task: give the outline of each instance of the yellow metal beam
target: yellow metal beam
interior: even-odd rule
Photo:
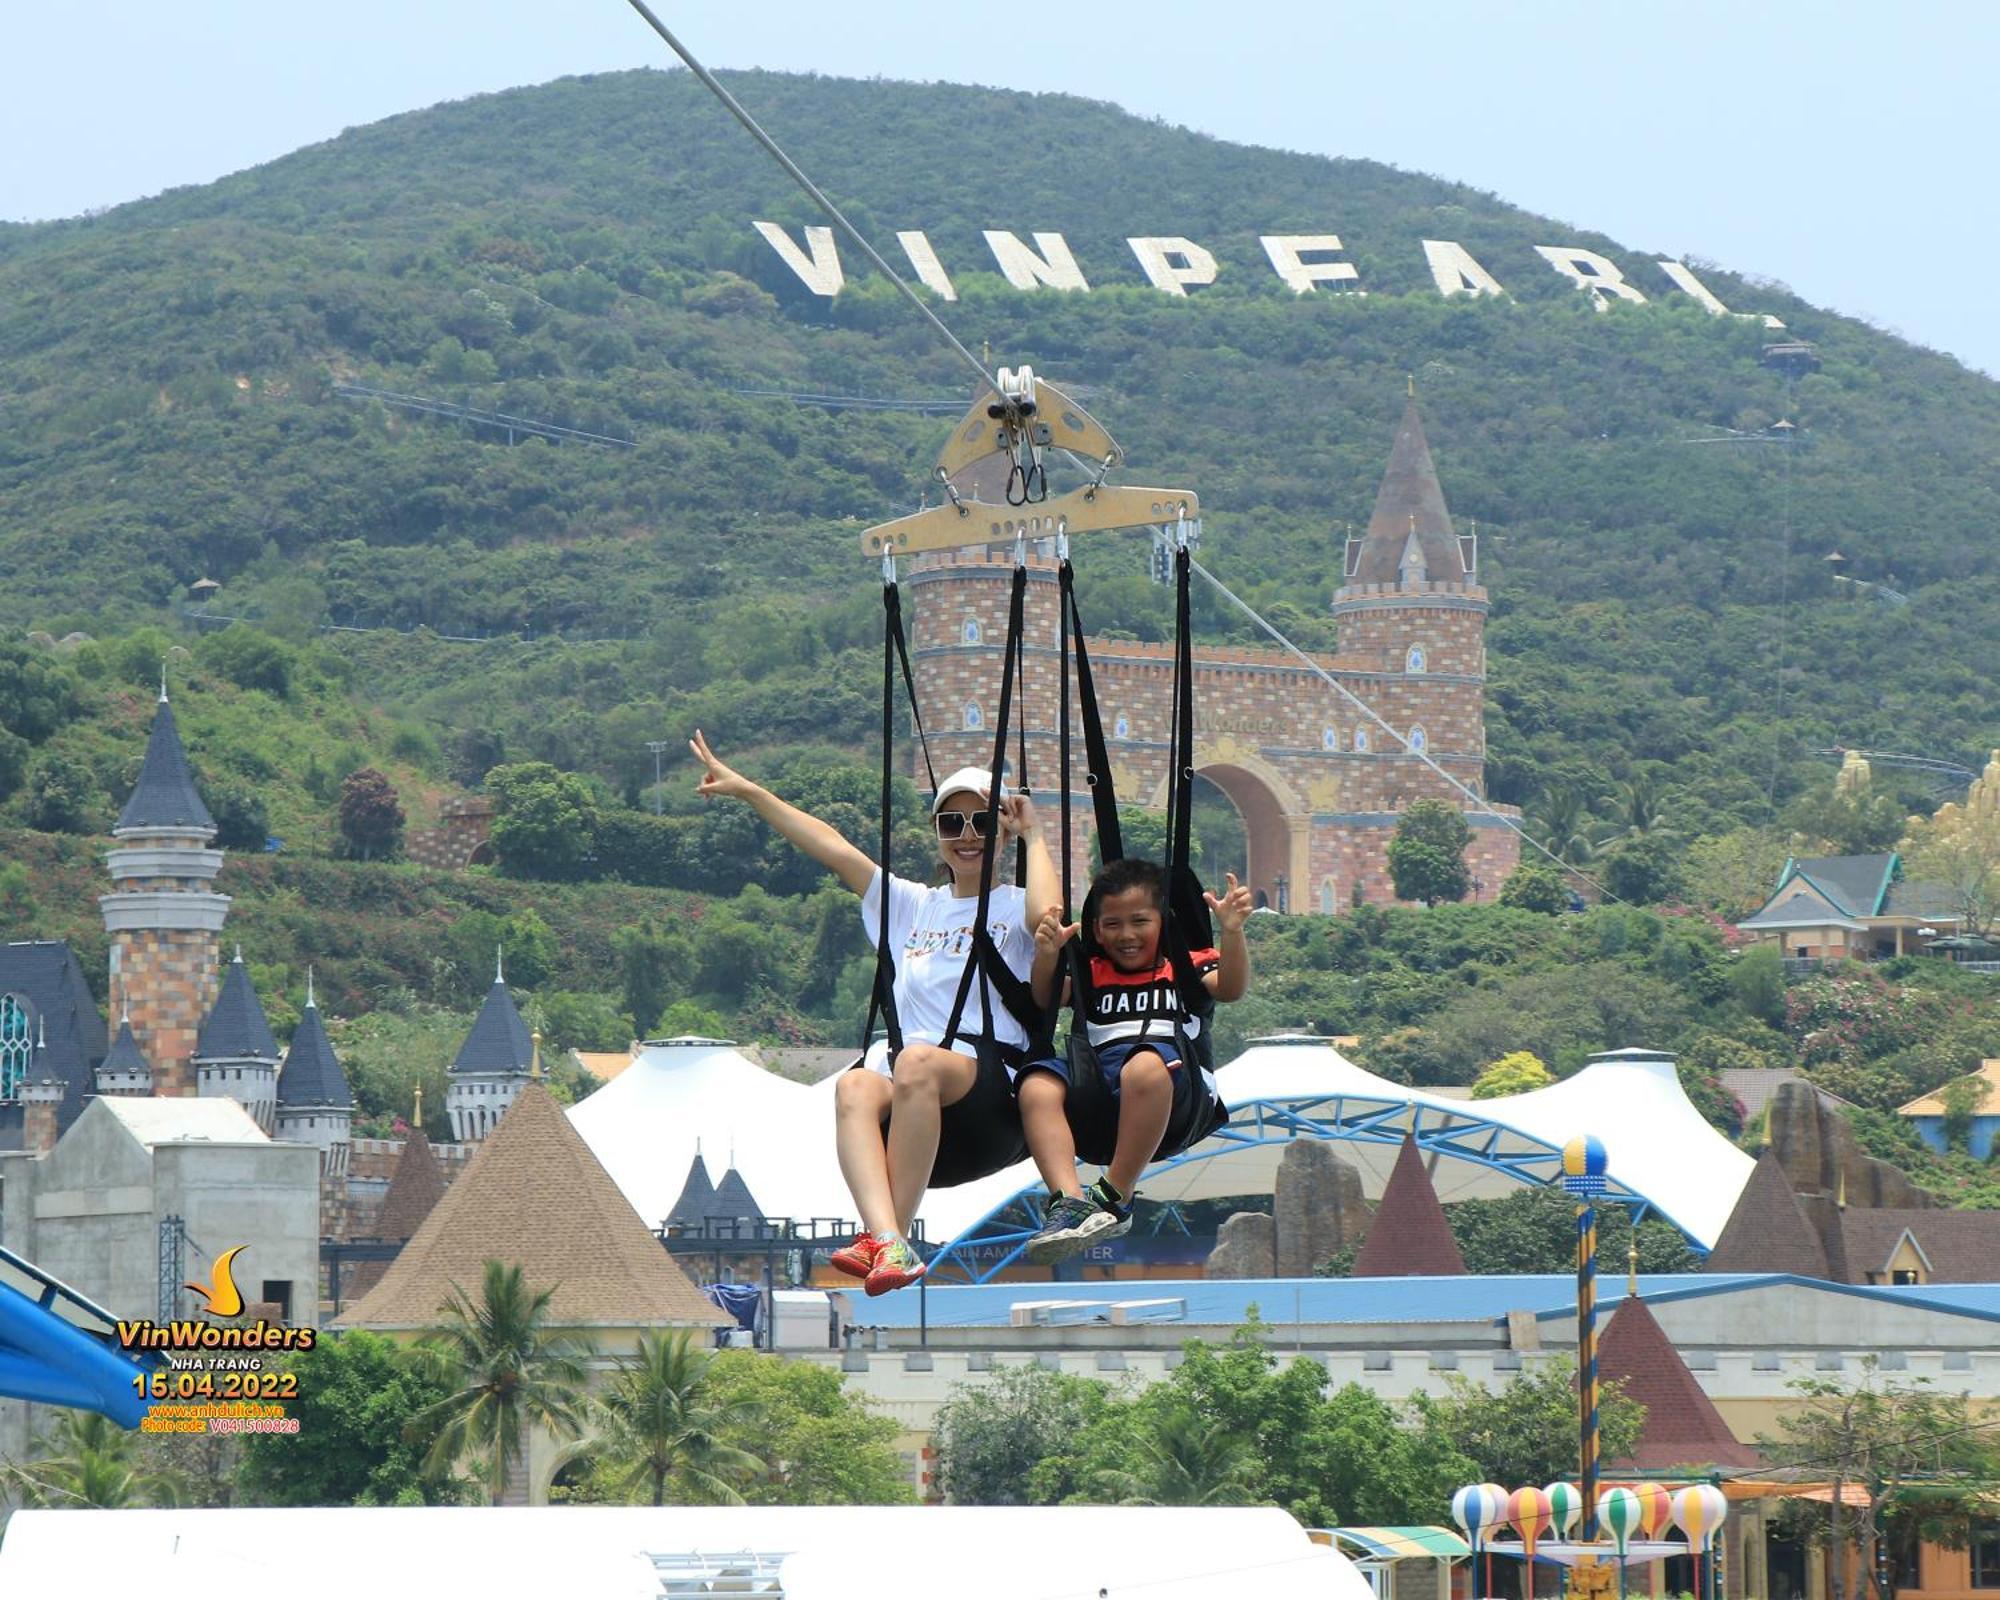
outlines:
[[[862,536],[862,549],[871,555],[900,554],[1007,542],[1023,536],[1029,539],[1166,523],[1199,516],[1199,499],[1191,490],[1132,486],[1083,487],[1027,507],[997,506],[970,500],[931,508],[868,529]]]

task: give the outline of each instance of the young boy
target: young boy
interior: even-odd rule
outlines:
[[[1085,1194],[1077,1176],[1076,1138],[1068,1114],[1071,1062],[1057,1059],[1031,1062],[1016,1084],[1023,1130],[1031,1155],[1054,1197],[1043,1226],[1023,1253],[1031,1264],[1049,1264],[1076,1253],[1089,1243],[1129,1231],[1134,1186],[1142,1170],[1166,1145],[1183,1148],[1214,1088],[1203,1072],[1182,1060],[1177,1038],[1198,1036],[1202,1020],[1186,1012],[1171,961],[1162,947],[1168,888],[1164,871],[1153,862],[1125,858],[1106,865],[1092,886],[1094,906],[1087,1011],[1073,1017],[1072,1026],[1084,1029],[1109,1093],[1117,1135],[1110,1166]],[[1218,931],[1218,946],[1188,952],[1196,975],[1218,1002],[1236,1001],[1247,991],[1250,969],[1244,927],[1252,908],[1252,893],[1229,873],[1224,894],[1204,893]],[[1064,926],[1053,908],[1038,921],[1031,981],[1037,1001],[1046,1006],[1055,991],[1063,949],[1082,925]]]

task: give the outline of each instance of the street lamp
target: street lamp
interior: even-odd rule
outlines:
[[[667,740],[646,741],[646,746],[653,754],[655,765],[655,781],[653,789],[653,809],[656,815],[663,814],[661,762],[663,751],[671,746],[672,741]]]

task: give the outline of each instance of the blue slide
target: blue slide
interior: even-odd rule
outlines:
[[[159,1356],[124,1351],[118,1342],[116,1317],[11,1252],[0,1247],[0,1394],[35,1402],[97,1411],[126,1428],[137,1427],[150,1406],[133,1382],[162,1365]]]

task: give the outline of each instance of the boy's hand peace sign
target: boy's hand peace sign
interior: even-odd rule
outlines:
[[[696,730],[690,742],[690,749],[706,768],[697,785],[697,792],[706,799],[719,796],[747,799],[757,786],[722,762],[713,754],[700,730]]]
[[[1219,897],[1211,891],[1204,891],[1204,899],[1213,912],[1219,929],[1225,933],[1241,932],[1253,908],[1253,898],[1249,887],[1240,884],[1233,873],[1226,873],[1226,891]]]

